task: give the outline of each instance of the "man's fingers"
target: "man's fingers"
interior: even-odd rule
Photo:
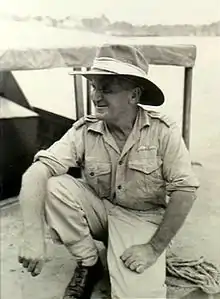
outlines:
[[[24,258],[23,261],[23,266],[24,268],[28,268],[30,260],[29,262],[29,260]]]
[[[24,258],[20,256],[18,256],[18,261],[19,263],[23,263]]]
[[[44,262],[45,261],[41,260],[37,262],[35,268],[34,269],[31,273],[32,276],[36,276],[40,274],[44,264]]]
[[[143,273],[145,269],[143,265],[140,265],[136,267],[136,272],[139,273]]]
[[[27,269],[27,271],[31,273],[32,276],[36,276],[39,275],[43,267],[44,263],[44,261],[42,260],[38,261],[34,260],[30,260],[23,258],[22,258],[18,260],[23,262],[22,263],[23,267]]]
[[[20,264],[21,263],[23,267],[27,269],[27,271],[31,273],[32,276],[36,276],[39,275],[42,269],[44,264],[44,260],[42,259],[32,259],[30,258],[28,259],[24,257],[20,256],[18,256],[18,260]]]
[[[121,258],[124,262],[126,260],[131,256],[131,252],[128,250],[127,250],[122,254]]]
[[[37,262],[38,261],[33,261],[35,260],[31,261],[30,262],[27,269],[28,272],[33,272],[36,266]]]
[[[124,261],[125,264],[128,268],[130,265],[131,264],[136,261],[135,260],[135,259],[132,255],[131,257],[127,258],[128,259]]]
[[[135,261],[134,262],[130,264],[129,268],[133,271],[136,271],[136,269],[139,265],[139,262]]]

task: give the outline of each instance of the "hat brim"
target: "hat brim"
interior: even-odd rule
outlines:
[[[153,82],[146,78],[141,77],[123,73],[123,74],[108,71],[100,70],[88,70],[86,71],[74,71],[69,74],[72,75],[81,75],[85,77],[86,79],[91,80],[94,76],[103,75],[114,75],[127,77],[131,79],[133,81],[139,86],[143,88],[142,93],[140,100],[140,104],[154,106],[159,106],[163,104],[165,99],[164,95],[160,88],[155,84]]]

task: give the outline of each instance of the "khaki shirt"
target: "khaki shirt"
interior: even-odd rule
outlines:
[[[189,154],[182,139],[180,131],[175,123],[170,121],[167,117],[155,112],[149,112],[140,107],[134,126],[121,153],[114,139],[105,123],[91,116],[85,117],[76,122],[70,130],[58,141],[53,144],[49,149],[39,151],[35,157],[35,160],[39,160],[49,167],[51,174],[56,176],[66,173],[70,167],[75,167],[80,166],[83,170],[84,178],[90,186],[100,198],[107,198],[113,203],[129,208],[139,210],[146,210],[153,207],[167,206],[167,196],[173,191],[179,190],[186,191],[194,191],[199,185],[197,180],[192,170]]]

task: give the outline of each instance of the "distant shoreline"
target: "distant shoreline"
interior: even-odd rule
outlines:
[[[45,25],[45,26],[63,29],[72,29],[85,31],[89,31],[94,33],[103,34],[122,37],[147,37],[178,36],[220,36],[220,21],[214,22],[209,24],[195,25],[189,24],[161,25],[163,24],[151,25],[144,24],[142,25],[134,25],[130,23],[122,21],[112,22],[104,15],[100,17],[88,18],[77,18],[70,15],[60,19],[49,16],[22,16],[11,15],[9,16],[5,16],[6,19],[21,22],[35,21]]]
[[[142,34],[144,35],[138,34],[111,34],[111,36],[126,38],[139,37],[154,38],[169,37],[167,38],[176,37],[196,37],[194,38],[199,37],[197,38],[202,37],[200,38],[204,37],[208,37],[212,38],[216,37],[219,38],[220,36],[220,35],[183,35],[179,34],[175,35],[150,35]]]

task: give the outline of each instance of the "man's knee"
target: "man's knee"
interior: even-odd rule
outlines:
[[[84,185],[79,179],[74,178],[67,174],[66,174],[59,176],[55,177],[51,177],[48,181],[47,186],[47,197],[46,201],[53,204],[57,201],[62,202],[66,205],[70,206],[73,208],[77,206],[78,207],[82,205],[82,200],[85,196],[86,187]]]
[[[53,177],[49,178],[48,182],[47,183],[47,192],[50,198],[51,194],[53,196],[55,193],[60,192],[61,186],[61,180],[60,176],[56,177]]]
[[[56,199],[60,198],[61,190],[62,189],[61,178],[59,177],[50,177],[47,183],[47,193],[46,202],[51,202],[51,199],[53,202],[55,198]]]
[[[78,201],[76,200],[76,196],[74,196],[74,192],[75,188],[74,179],[70,182],[68,176],[69,175],[60,175],[62,176],[52,177],[48,180],[47,187],[47,195],[45,201],[45,211],[46,219],[53,219],[62,217],[62,215],[66,215],[68,214],[72,215],[74,210],[78,211],[80,207]],[[51,222],[50,220],[48,223]]]
[[[65,203],[68,203],[71,199],[71,203],[72,202],[76,201],[74,200],[75,196],[74,197],[75,192],[74,192],[76,188],[75,179],[71,177],[71,178],[67,175],[60,175],[62,176],[52,177],[48,180],[47,187],[47,199],[45,199],[49,202],[53,202],[57,200],[60,201],[65,201]]]

